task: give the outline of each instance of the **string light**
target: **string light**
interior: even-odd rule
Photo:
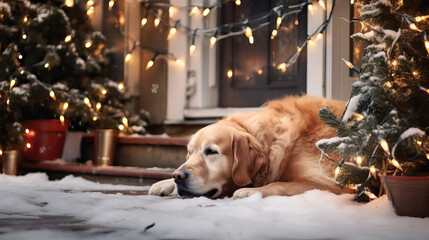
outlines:
[[[96,104],[96,110],[99,111],[100,110],[102,105],[100,104],[102,103],[98,102]]]
[[[245,30],[245,34],[247,38],[248,37],[250,45],[251,44],[255,43],[254,42],[254,39],[251,28],[248,26],[246,26]]]
[[[361,156],[357,156],[356,158],[356,162],[359,167],[361,167],[363,161],[363,157]]]
[[[107,94],[107,90],[103,88],[101,91],[102,94],[105,95]]]
[[[125,62],[129,62],[130,61],[132,57],[131,53],[128,53],[125,58]]]
[[[159,25],[161,20],[160,20],[158,16],[156,19],[155,17],[154,24],[154,25],[156,29]]]
[[[376,170],[375,166],[372,165],[370,168],[370,170],[371,174],[375,177],[373,178],[377,178],[376,174]]]
[[[231,69],[227,71],[227,76],[228,78],[232,78],[233,76],[233,72]]]
[[[114,0],[110,0],[108,6],[109,6],[109,10],[111,10],[113,7],[115,3]]]
[[[125,126],[121,124],[118,126],[119,130],[121,130],[121,131],[125,129]]]
[[[122,118],[122,124],[123,122],[124,126],[128,126],[128,119],[125,117]]]
[[[4,155],[3,154],[3,152],[0,148],[0,156]]]
[[[73,7],[74,5],[74,0],[65,0],[65,5],[68,7]]]
[[[280,26],[282,22],[282,17],[280,16],[278,16],[276,22],[276,28],[277,30]]]
[[[25,133],[28,134],[29,134],[30,130],[29,129],[25,129]]]
[[[385,139],[381,139],[379,142],[380,145],[386,153],[390,154],[389,147],[387,141]]]
[[[16,80],[14,79],[13,78],[10,82],[10,90],[13,88],[16,83]]]
[[[180,66],[185,66],[185,65],[184,61],[180,60],[181,59],[177,59],[175,60],[176,64],[178,64]]]
[[[205,8],[203,12],[203,16],[207,16],[210,12],[210,8]]]
[[[121,90],[125,89],[124,88],[124,83],[122,82],[121,81],[118,85],[118,89]]]
[[[98,120],[97,116],[93,116],[92,120],[94,121],[94,122]]]
[[[352,63],[347,60],[343,58],[342,57],[342,61],[351,69],[357,73],[360,74],[360,72]]]
[[[50,65],[48,62],[44,64],[44,66],[47,70],[50,66]]]
[[[28,17],[26,15],[23,20],[24,23],[27,23],[28,21]]]
[[[147,17],[146,16],[142,18],[141,23],[141,27],[145,26],[147,22]]]
[[[426,153],[426,157],[429,161],[429,153]]]
[[[26,143],[27,150],[28,149],[32,148],[31,147],[31,144],[30,143]]]
[[[56,101],[56,97],[54,92],[52,89],[49,93],[49,96],[55,101]]]
[[[84,98],[84,102],[90,109],[92,107],[90,101],[88,97],[86,97]]]
[[[313,14],[313,8],[312,4],[309,4],[308,7],[309,12],[312,14]]]
[[[377,196],[376,195],[369,191],[364,191],[364,192],[369,198],[373,199],[377,199]]]
[[[189,51],[190,56],[192,56],[196,48],[195,43],[195,39],[197,31],[197,29],[195,29],[192,37],[192,41],[190,46]]]
[[[85,43],[85,47],[88,48],[90,48],[92,45],[92,41],[91,40],[87,40]]]
[[[361,121],[365,118],[364,117],[363,115],[358,113],[352,112],[352,116],[358,121]]]
[[[427,51],[429,55],[429,41],[427,40],[424,41],[424,42],[426,50],[427,50]]]
[[[27,37],[26,33],[25,35],[24,33],[22,36],[22,40],[23,38],[25,40]]]
[[[396,159],[392,159],[390,162],[397,168],[401,170],[402,172],[403,170],[401,166]]]
[[[239,6],[241,5],[241,0],[236,0],[235,3],[238,7]]]
[[[72,35],[68,35],[64,38],[66,39],[64,40],[66,43],[71,41],[72,37]]]
[[[149,60],[146,66],[146,70],[150,69],[154,64],[154,62],[151,58],[151,60]]]
[[[420,29],[418,29],[418,27],[414,24],[416,23],[412,23],[409,25],[410,29],[417,31],[420,31]]]
[[[323,0],[318,0],[318,3],[324,11],[326,11],[326,7]]]
[[[216,42],[216,37],[214,36],[212,36],[210,40],[210,47],[212,48]]]
[[[338,179],[337,178],[340,172],[340,168],[341,167],[337,166],[334,172],[334,179]]]
[[[189,14],[190,15],[196,14],[198,12],[199,8],[196,6],[194,6],[191,10]]]
[[[260,75],[262,75],[263,71],[264,70],[260,69],[256,72]]]
[[[273,39],[277,36],[278,32],[276,29],[273,29],[271,36],[271,39]]]
[[[63,105],[63,111],[67,110],[69,106],[69,103],[67,102],[66,101]]]
[[[426,16],[418,16],[415,18],[416,22],[420,22],[426,20],[429,16],[429,15],[424,15]]]
[[[64,125],[65,118],[64,115],[60,115],[59,119],[60,119],[62,125]]]
[[[171,6],[169,8],[169,16],[172,17],[173,17],[173,16],[175,12],[175,7]]]

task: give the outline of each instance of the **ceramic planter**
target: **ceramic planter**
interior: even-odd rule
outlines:
[[[29,131],[26,135],[28,141],[31,145],[31,147],[25,149],[24,153],[27,160],[32,161],[54,160],[60,158],[61,158],[63,150],[65,139],[69,124],[69,120],[65,120],[63,124],[59,119],[43,119],[41,120],[30,120],[26,122],[27,127]]]
[[[429,172],[425,175],[419,176],[398,176],[386,175],[384,185],[389,199],[392,203],[394,207],[397,214],[401,216],[422,217],[429,217]]]

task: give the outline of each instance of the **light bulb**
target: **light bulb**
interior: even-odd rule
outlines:
[[[52,89],[49,93],[49,96],[55,101],[56,101],[56,97],[54,92]]]
[[[235,3],[238,7],[239,6],[241,5],[241,0],[236,0]]]
[[[206,8],[203,12],[203,16],[207,16],[210,12],[210,9],[208,8]]]
[[[145,26],[146,22],[147,24],[147,19],[146,17],[142,18],[141,23],[141,25],[142,27]]]
[[[108,6],[109,6],[109,10],[111,10],[113,7],[115,3],[113,0],[110,0]]]
[[[63,110],[65,110],[69,107],[69,103],[67,102],[66,101],[63,105]]]
[[[278,17],[277,18],[276,24],[276,28],[277,30],[280,26],[282,22],[282,17],[280,16]]]
[[[121,81],[118,85],[118,89],[121,90],[125,89],[124,88],[124,83],[122,82]]]
[[[121,131],[125,129],[125,126],[121,124],[118,126],[119,130],[121,130]]]
[[[323,1],[324,0],[318,0],[318,4],[321,6],[324,11],[326,11],[326,7]]]
[[[102,103],[98,102],[96,104],[96,109],[98,112],[101,108],[101,104]]]
[[[389,147],[387,141],[384,139],[383,139],[379,142],[380,144],[380,145],[383,149],[384,151],[390,154]]]
[[[169,16],[172,17],[173,17],[175,11],[175,7],[171,6],[169,8]]]
[[[228,78],[232,78],[233,76],[233,72],[230,68],[230,70],[228,70],[227,75]]]
[[[106,89],[102,89],[101,92],[104,96],[105,95],[107,94],[107,90]]]
[[[214,37],[211,37],[210,42],[210,47],[213,47],[216,42],[216,37],[212,36]]]
[[[84,98],[84,102],[90,109],[92,107],[90,101],[88,97],[86,97]]]
[[[65,0],[65,5],[68,7],[73,7],[74,5],[74,0]]]
[[[196,48],[197,47],[193,44],[192,44],[189,49],[190,56],[192,56]]]
[[[147,64],[145,69],[147,70],[151,68],[154,64],[154,61],[153,60],[149,60]]]
[[[85,43],[85,47],[88,48],[90,48],[92,46],[92,42],[89,40],[88,39]]]
[[[72,35],[68,35],[64,38],[66,39],[64,40],[66,43],[71,41],[72,37]]]
[[[125,58],[125,61],[128,62],[130,61],[132,56],[131,53],[128,53]]]
[[[403,170],[401,166],[397,160],[396,159],[392,159],[391,162],[394,166],[402,171],[403,171]]]
[[[157,17],[154,21],[154,26],[157,27],[158,27],[160,23],[160,19],[158,18]]]

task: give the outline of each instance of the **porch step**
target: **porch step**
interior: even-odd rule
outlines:
[[[20,174],[25,174],[31,172],[38,172],[42,171],[47,173],[50,179],[60,179],[71,174],[76,176],[80,176],[86,179],[103,183],[134,185],[150,185],[160,180],[171,178],[173,170],[171,169],[158,169],[134,167],[110,166],[97,166],[90,164],[69,163],[62,160],[57,160],[53,161],[31,162],[24,162],[20,164]]]
[[[186,137],[174,137],[152,136],[120,136],[117,143],[114,164],[116,166],[120,166],[127,167],[125,166],[148,168],[158,167],[159,168],[170,168],[174,169],[180,166],[185,161],[187,152],[186,146],[189,139]],[[90,160],[94,160],[94,136],[86,136],[82,138],[81,147],[81,162],[86,162]]]

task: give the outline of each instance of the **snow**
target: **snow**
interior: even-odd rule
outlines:
[[[345,112],[342,120],[344,121],[342,122],[347,122],[352,117],[352,113],[357,111],[357,110],[359,106],[359,102],[362,96],[362,94],[357,94],[359,95],[354,96],[351,98],[350,99],[347,106],[346,112]]]
[[[147,190],[147,187],[101,184],[88,181],[78,177],[68,176],[58,181],[49,181],[44,173],[35,173],[20,177],[0,175],[0,222],[9,223],[17,220],[27,224],[0,226],[0,239],[172,239],[412,239],[429,239],[429,218],[423,219],[397,216],[387,198],[383,197],[367,204],[362,204],[352,201],[353,195],[336,195],[326,192],[315,190],[291,197],[275,196],[264,198],[257,194],[247,198],[234,200],[230,198],[211,200],[203,197],[188,199],[142,195],[124,195],[120,193],[111,194],[100,192],[104,190]],[[65,222],[52,227],[47,224],[31,228],[38,221],[49,219],[72,219],[71,223]],[[144,229],[154,223],[152,228]]]

